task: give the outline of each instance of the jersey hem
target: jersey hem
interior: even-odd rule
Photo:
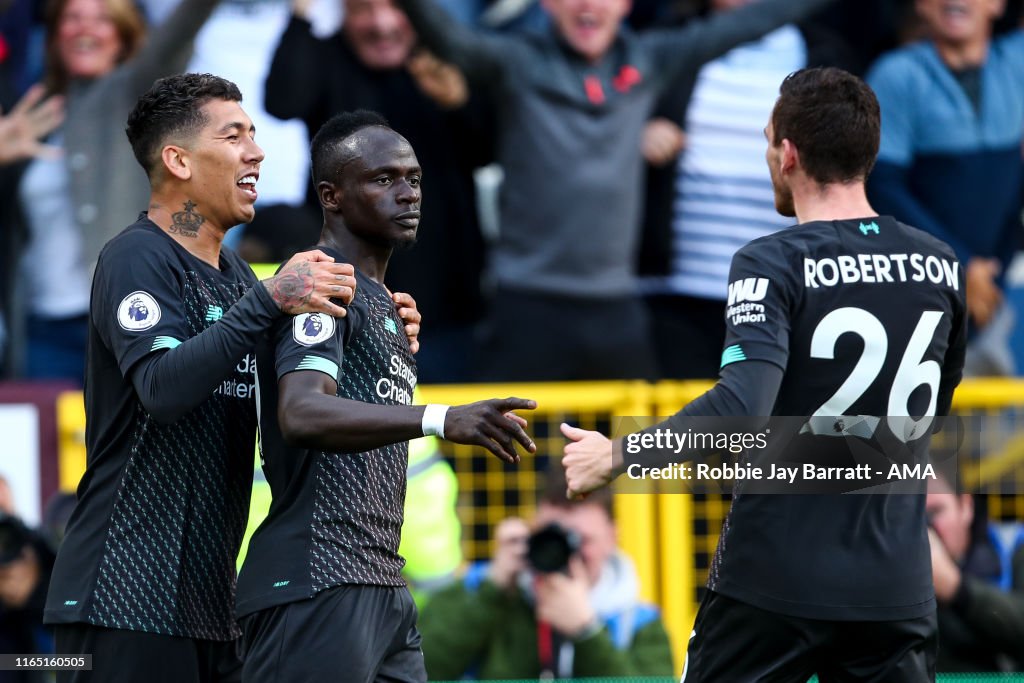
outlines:
[[[85,617],[81,610],[62,610],[44,609],[43,625],[50,625],[74,624],[78,623],[99,628],[190,639],[223,642],[230,642],[237,639],[241,635],[239,627],[233,622],[230,635],[205,633],[200,634],[188,632],[187,630],[177,630],[171,631],[154,629],[134,628],[108,623],[98,623]]]
[[[287,604],[313,599],[323,592],[344,586],[363,586],[389,588],[407,587],[407,583],[400,579],[395,582],[380,582],[376,583],[360,582],[337,582],[314,590],[309,586],[298,587],[288,590],[275,590],[271,592],[266,592],[241,600],[237,600],[235,614],[237,619],[241,619],[257,612]]]
[[[737,600],[761,609],[791,617],[835,621],[899,621],[924,617],[937,611],[934,596],[923,602],[905,605],[836,605],[800,603],[761,594],[735,586],[724,585],[709,589],[726,597]]]

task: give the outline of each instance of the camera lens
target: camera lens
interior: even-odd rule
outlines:
[[[570,559],[579,549],[580,545],[579,537],[576,533],[561,526],[556,523],[551,523],[532,534],[528,539],[527,558],[531,566],[540,573],[567,572]]]

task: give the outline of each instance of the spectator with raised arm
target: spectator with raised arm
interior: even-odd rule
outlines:
[[[63,97],[57,96],[45,97],[45,90],[40,84],[31,88],[7,114],[0,112],[0,166],[40,157],[45,158],[59,155],[59,149],[44,144],[43,139],[64,121]]]
[[[452,22],[433,0],[398,0],[425,44],[442,58],[455,63],[466,75],[473,92],[483,91],[494,100],[498,117],[497,158],[506,174],[500,200],[500,231],[491,264],[498,291],[487,308],[481,376],[486,380],[518,379],[527,381],[650,377],[654,372],[646,309],[638,294],[634,262],[639,233],[643,164],[640,138],[655,101],[672,80],[731,49],[825,5],[827,0],[771,0],[688,24],[684,27],[635,33],[621,25],[630,7],[629,0],[542,0],[553,28],[541,35],[505,35],[480,32]]]
[[[265,109],[275,117],[303,119],[311,136],[335,113],[363,108],[379,112],[414,146],[425,170],[424,203],[430,207],[417,240],[416,252],[396,251],[389,262],[389,282],[396,291],[416,290],[417,304],[430,321],[430,342],[417,357],[421,382],[455,382],[469,379],[473,332],[482,311],[480,278],[484,260],[484,241],[478,224],[472,170],[490,161],[491,116],[479,98],[471,99],[460,70],[416,49],[417,37],[403,11],[391,0],[344,0],[344,24],[338,32],[326,39],[315,38],[309,16],[310,0],[294,0],[292,17],[275,52],[265,86]],[[311,194],[310,201],[319,210],[318,202]]]
[[[641,269],[646,275],[643,288],[652,311],[652,331],[661,378],[715,378],[718,374],[726,328],[722,313],[727,296],[729,267],[733,254],[747,242],[790,225],[775,210],[771,179],[764,161],[763,128],[777,97],[778,86],[789,73],[808,66],[846,66],[851,60],[840,37],[814,24],[805,22],[780,27],[757,40],[738,46],[700,68],[695,84],[690,73],[675,81],[658,106],[658,116],[647,124],[645,143],[664,137],[663,129],[687,130],[687,147],[677,159],[678,148],[667,144],[645,146],[645,158],[654,169],[649,169]],[[726,12],[761,0],[710,0],[706,3],[712,13]],[[679,354],[679,339],[686,339],[687,354]],[[668,171],[655,170],[659,164],[668,166]]]
[[[1020,671],[1024,661],[1024,527],[1018,523],[990,523],[983,508],[976,505],[975,497],[953,486],[945,477],[930,481],[926,502],[926,511],[928,515],[933,579],[938,606],[939,652],[936,668],[940,671]]]
[[[218,0],[183,0],[171,17],[147,37],[142,17],[131,0],[59,0],[48,6],[46,18],[46,84],[47,92],[65,97],[68,120],[46,142],[62,151],[60,155],[37,156],[7,170],[0,185],[0,224],[4,238],[4,314],[11,341],[6,352],[7,371],[33,378],[62,378],[83,381],[89,282],[101,247],[135,218],[148,197],[148,183],[123,135],[124,122],[137,97],[159,77],[182,71],[191,53],[192,39],[216,5]]]

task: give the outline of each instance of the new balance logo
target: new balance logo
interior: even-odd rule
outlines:
[[[739,344],[727,347],[724,351],[721,358],[720,367],[724,367],[727,365],[737,362],[746,361],[746,355]]]
[[[384,326],[386,330],[394,334],[397,334],[397,326],[393,319],[389,318],[384,321]]]
[[[876,236],[880,234],[880,228],[874,221],[869,224],[865,225],[864,223],[860,223],[859,228],[862,234],[866,236],[869,232],[873,232]]]
[[[763,300],[766,294],[769,283],[769,280],[765,278],[746,278],[729,284],[728,289],[728,305],[731,306],[737,303],[759,301]]]
[[[223,314],[223,309],[221,306],[213,305],[212,304],[208,306],[207,312],[205,317],[206,321],[216,321],[222,318]]]

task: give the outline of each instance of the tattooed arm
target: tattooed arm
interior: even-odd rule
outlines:
[[[346,305],[352,301],[356,285],[353,265],[335,263],[331,257],[318,250],[298,253],[284,265],[273,278],[261,282],[282,312],[291,315],[309,312],[324,312],[336,317],[345,317],[345,309],[331,301],[332,298],[341,300]]]
[[[345,306],[352,301],[356,285],[353,265],[335,263],[333,258],[319,250],[297,253],[272,277],[261,283],[282,313],[293,315],[309,312],[321,312],[337,317],[345,317],[346,310],[330,300],[337,299]],[[163,228],[189,251],[198,257],[202,258],[196,247],[177,238],[182,237],[196,239],[207,219],[196,209],[197,205],[190,198],[182,204],[183,210],[171,213],[169,208],[154,201],[149,204],[149,218]]]
[[[345,315],[345,309],[330,301],[332,297],[348,304],[354,295],[356,283],[352,265],[334,263],[331,258],[319,250],[297,254],[272,278],[263,281],[243,296],[219,321],[202,332],[168,349],[150,353],[142,358],[130,369],[132,382],[143,406],[160,423],[174,422],[204,402],[230,374],[245,354],[253,352],[262,336],[282,313],[289,314],[318,311],[339,317]]]

